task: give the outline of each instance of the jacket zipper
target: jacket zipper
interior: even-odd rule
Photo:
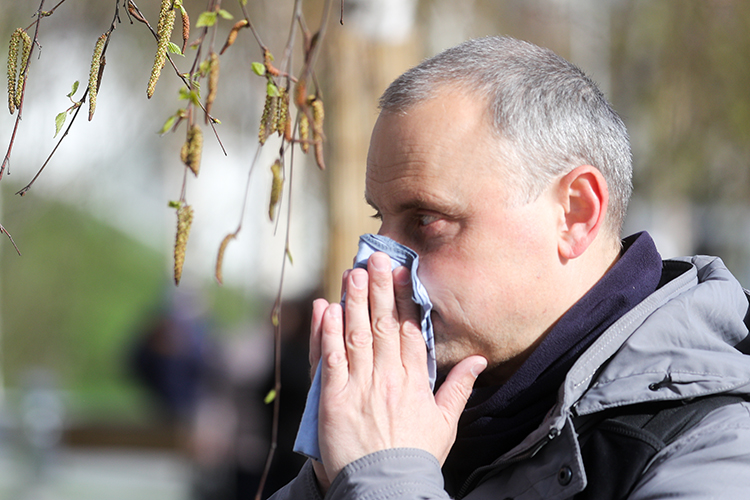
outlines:
[[[470,489],[479,478],[479,476],[491,470],[499,467],[498,472],[516,463],[533,457],[545,446],[559,435],[560,431],[556,428],[552,428],[544,438],[538,442],[525,452],[501,463],[497,461],[485,466],[479,468],[472,472],[456,495],[455,500],[460,500],[468,493]]]

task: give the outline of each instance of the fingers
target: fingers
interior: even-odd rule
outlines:
[[[399,266],[393,273],[395,301],[401,328],[400,342],[402,361],[405,367],[417,369],[420,374],[427,371],[426,360],[426,347],[422,333],[419,307],[412,299],[411,271],[403,266]]]
[[[359,269],[352,269],[347,278],[346,289],[345,314],[346,318],[345,331],[346,350],[349,363],[349,370],[352,377],[362,380],[370,378],[372,374],[373,340],[368,309],[368,294],[369,278],[367,270]]]
[[[311,379],[313,373],[316,371],[317,365],[320,358],[320,347],[322,323],[325,311],[329,304],[325,299],[316,299],[313,303],[309,351],[309,361],[311,369]]]
[[[320,354],[322,385],[322,391],[330,390],[335,393],[339,391],[346,385],[348,378],[348,371],[347,352],[344,341],[342,308],[339,303],[329,304],[324,313],[321,328]]]
[[[448,418],[451,424],[457,424],[460,415],[465,407],[477,377],[487,367],[487,360],[481,356],[475,355],[467,358],[458,363],[449,373],[445,381],[441,386],[435,396],[436,404],[443,410],[443,414]]]
[[[370,275],[370,310],[373,339],[374,360],[377,368],[388,370],[400,368],[401,364],[400,354],[399,323],[399,315],[396,308],[394,293],[394,286],[390,259],[385,253],[375,252],[368,261],[368,271]]]
[[[332,355],[342,347],[343,351],[335,355],[345,359],[350,377],[360,380],[370,380],[375,370],[384,373],[409,368],[422,378],[422,372],[426,372],[426,352],[419,319],[419,307],[413,302],[410,270],[402,266],[392,272],[390,257],[383,252],[375,252],[368,260],[367,270],[359,268],[347,271],[342,278],[342,294],[346,296],[342,319],[335,319],[330,316],[332,305],[324,301],[314,303],[310,354],[311,364],[321,357]],[[336,342],[327,337],[340,336]]]

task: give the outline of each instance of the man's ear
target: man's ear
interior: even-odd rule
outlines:
[[[609,196],[606,180],[598,169],[589,165],[584,165],[576,168],[561,178],[558,185],[559,200],[564,210],[564,218],[561,222],[558,246],[560,257],[565,260],[573,259],[582,255],[595,239],[604,222]]]

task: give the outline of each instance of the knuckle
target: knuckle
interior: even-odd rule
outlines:
[[[329,354],[326,358],[326,363],[328,367],[332,368],[336,368],[345,363],[346,358],[342,352],[336,351]]]
[[[350,332],[349,339],[350,344],[354,347],[357,348],[369,347],[372,343],[372,334],[369,329],[363,328],[355,328]]]
[[[392,333],[398,330],[399,326],[397,320],[392,316],[383,316],[375,319],[373,326],[373,332],[383,334]]]

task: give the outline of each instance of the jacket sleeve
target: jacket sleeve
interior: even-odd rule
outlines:
[[[323,498],[320,492],[312,465],[309,459],[303,466],[298,476],[285,486],[272,495],[268,500],[322,500]]]
[[[446,500],[450,498],[443,488],[443,479],[439,462],[430,454],[423,450],[408,448],[399,448],[380,451],[361,458],[347,465],[335,479],[325,497],[326,500],[416,500]],[[272,496],[270,500],[322,500],[310,461],[309,461],[294,480]]]
[[[673,498],[688,500],[704,500],[710,498],[720,498],[724,500],[747,500],[750,489],[750,409],[750,402],[725,406],[716,410],[705,417],[702,422],[658,453],[627,500],[655,500]]]

